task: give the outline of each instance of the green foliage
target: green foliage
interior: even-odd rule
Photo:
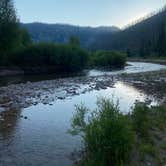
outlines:
[[[166,150],[166,140],[161,144],[161,148],[165,150]]]
[[[127,56],[128,57],[132,57],[131,50],[128,48],[126,52]]]
[[[151,126],[150,120],[148,116],[150,110],[149,109],[144,103],[137,103],[134,109],[132,114],[133,128],[139,137],[140,136],[142,138],[148,138],[149,134],[149,129]]]
[[[3,23],[15,23],[17,22],[17,18],[13,3],[13,0],[1,0],[0,3],[0,22]]]
[[[17,37],[18,28],[16,16],[15,11],[13,6],[13,2],[10,0],[1,0],[0,3],[0,54],[1,58],[0,65],[6,63],[7,61],[7,53],[14,49],[15,41]]]
[[[166,23],[164,19],[160,24],[159,31],[158,39],[157,42],[156,47],[156,51],[158,55],[158,56],[162,56],[166,54],[166,47],[165,49],[166,45]]]
[[[23,49],[18,51],[13,57],[13,63],[19,66],[24,67],[45,67],[50,66],[55,67],[56,71],[59,72],[73,72],[82,70],[86,66],[88,58],[88,53],[79,47],[75,46],[60,44],[38,43],[40,44],[34,44],[27,47]]]
[[[165,129],[166,119],[166,108],[164,105],[152,107],[148,107],[145,103],[137,103],[131,115],[132,124],[134,132],[135,132],[135,137],[137,138],[135,141],[137,151],[139,155],[140,160],[146,162],[149,157],[153,159],[156,163],[160,163],[157,165],[160,165],[162,155],[161,157],[160,155],[161,151],[163,151],[165,144],[165,142],[163,142],[159,148],[158,145],[159,139],[162,143],[162,140],[160,137],[162,137],[162,131],[164,131],[160,129]]]
[[[149,156],[157,157],[157,150],[154,145],[150,144],[141,144],[139,148],[140,154],[140,156],[141,160],[145,160],[146,155],[151,155]]]
[[[153,127],[160,128],[158,129],[163,130],[165,128],[166,120],[166,106],[164,105],[163,105],[156,107],[152,107],[150,111],[151,115],[151,117],[154,117],[150,119],[152,120],[150,121],[153,123]]]
[[[81,107],[77,106],[77,111],[72,120],[72,129],[69,131],[73,134],[81,134],[84,140],[86,149],[86,154],[87,156],[84,162],[84,165],[102,165],[100,166],[110,165],[115,166],[124,165],[128,159],[132,145],[133,141],[133,134],[130,121],[127,116],[122,115],[119,110],[118,105],[112,104],[114,103],[106,99],[102,99],[97,101],[98,109],[91,112],[86,108],[82,106]],[[89,115],[88,117],[87,112]]]
[[[74,46],[80,46],[80,42],[78,38],[74,36],[71,36],[69,41],[69,45],[70,44]]]
[[[9,55],[22,47],[26,46],[29,42],[30,44],[30,39],[27,32],[20,27],[16,14],[12,0],[1,0],[0,3],[0,65],[6,65],[10,64]]]
[[[91,56],[90,64],[94,66],[101,67],[116,68],[123,68],[125,66],[126,60],[126,55],[122,53],[113,51],[98,51],[94,53]]]
[[[27,30],[23,28],[20,28],[19,31],[20,43],[19,41],[20,45],[19,44],[20,48],[18,49],[24,48],[31,45],[32,43],[30,36]]]
[[[138,165],[143,162],[147,162],[147,157],[152,159],[158,163],[162,162],[160,152],[166,149],[166,143],[164,138],[159,148],[157,141],[159,140],[153,140],[157,137],[154,136],[155,132],[158,136],[160,134],[163,136],[159,131],[161,131],[160,128],[161,124],[165,126],[166,122],[166,108],[164,105],[153,107],[149,107],[144,103],[136,103],[135,107],[131,113],[127,115],[122,114],[119,109],[118,104],[115,104],[109,100],[105,99],[99,99],[97,103],[97,109],[93,111],[88,109],[82,105],[76,107],[76,112],[73,117],[71,123],[71,129],[68,131],[73,135],[78,135],[82,136],[85,146],[85,152],[84,156],[80,162],[80,165],[93,166],[100,165],[98,166],[103,166],[107,165],[116,166],[130,165],[132,163],[138,162]],[[132,161],[133,159],[132,157],[134,154],[136,161]]]

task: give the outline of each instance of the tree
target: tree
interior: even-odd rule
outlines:
[[[165,29],[166,29],[165,23],[166,22],[162,21],[159,29],[159,34],[157,44],[157,48],[156,49],[159,56],[163,56],[164,54],[165,52],[166,54],[166,48],[165,50],[166,44],[166,33]]]
[[[1,63],[3,62],[1,61],[6,61],[7,56],[15,47],[17,43],[16,40],[18,40],[18,34],[19,30],[18,19],[17,19],[15,10],[13,5],[13,1],[11,0],[1,0],[0,3],[0,45]]]
[[[69,44],[76,46],[80,46],[80,42],[78,38],[74,36],[71,36],[69,42]]]
[[[0,65],[5,65],[9,63],[9,57],[12,53],[21,48],[22,48],[30,43],[30,38],[28,33],[27,32],[27,31],[20,27],[19,21],[16,14],[16,9],[15,11],[13,0],[0,0]]]
[[[16,12],[14,8],[13,1],[11,0],[1,0],[0,3],[0,23],[14,23],[18,22],[17,15],[16,17]]]
[[[131,50],[128,48],[126,52],[127,56],[130,57],[131,57]]]

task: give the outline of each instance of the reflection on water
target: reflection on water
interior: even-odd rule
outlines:
[[[9,111],[2,112],[0,115],[0,139],[5,140],[9,140],[11,135],[13,135],[15,128],[20,118],[20,115],[21,111],[19,110],[7,110]]]
[[[136,100],[145,101],[147,96],[136,89],[121,82],[117,82],[115,85],[115,88],[109,88],[104,90],[96,91],[96,90],[83,94],[62,100],[58,100],[54,102],[50,105],[46,105],[40,104],[22,110],[22,112],[18,111],[11,115],[6,112],[2,117],[5,121],[1,121],[0,140],[0,165],[7,166],[11,165],[14,166],[39,166],[53,166],[66,165],[64,166],[72,165],[73,162],[70,155],[74,150],[81,148],[81,137],[73,137],[66,132],[70,126],[70,120],[72,116],[75,109],[75,104],[83,103],[88,107],[92,109],[96,109],[96,98],[101,96],[109,98],[115,101],[119,100],[120,106],[121,111],[125,112],[125,113],[131,110],[131,108]],[[23,117],[27,117],[27,119],[21,118]],[[7,124],[12,124],[8,126]]]

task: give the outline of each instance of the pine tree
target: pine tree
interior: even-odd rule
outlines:
[[[80,41],[77,37],[73,36],[71,36],[69,40],[69,44],[76,46],[80,46]]]
[[[2,61],[7,61],[7,55],[15,49],[18,43],[19,38],[20,38],[18,34],[19,34],[19,26],[18,21],[14,7],[13,2],[12,0],[0,0],[0,63],[6,63]]]
[[[1,0],[0,3],[0,23],[16,23],[18,21],[16,16],[16,12],[14,8],[14,5],[12,0]]]
[[[162,21],[159,29],[159,34],[157,44],[157,49],[156,47],[157,53],[159,56],[163,56],[166,52],[166,34],[165,30],[166,28],[165,23],[166,22]]]

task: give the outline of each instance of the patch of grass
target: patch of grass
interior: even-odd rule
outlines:
[[[142,159],[144,161],[146,156],[149,155],[153,157],[157,157],[158,159],[157,155],[157,151],[154,145],[150,144],[141,144],[139,148],[140,154],[141,161]]]
[[[163,143],[162,141],[161,148],[164,150],[166,150],[166,139]]]
[[[133,128],[137,135],[142,138],[147,139],[148,139],[149,135],[149,130],[151,126],[151,122],[149,117],[148,114],[149,116],[149,111],[150,111],[148,107],[143,103],[137,103],[132,113],[132,116],[131,114]]]
[[[161,105],[163,106],[153,107],[151,109],[151,113],[152,119],[154,126],[161,130],[163,130],[166,126],[166,107],[165,105]]]
[[[128,161],[133,142],[134,135],[132,131],[131,124],[129,118],[120,113],[118,106],[113,104],[114,103],[106,99],[102,99],[97,101],[98,109],[90,112],[87,118],[86,115],[88,109],[82,106],[76,106],[77,110],[72,120],[72,127],[70,131],[73,134],[81,134],[83,138],[85,144],[86,156],[87,156],[84,161],[84,165],[99,165],[103,166],[108,165],[117,166],[124,165]]]
[[[157,141],[161,141],[155,137],[155,134],[159,134],[161,136],[166,124],[166,107],[164,106],[149,107],[144,103],[137,103],[135,107],[131,113],[127,115],[122,114],[119,109],[118,104],[114,104],[112,101],[105,99],[99,99],[97,103],[97,110],[90,110],[82,105],[76,107],[76,112],[73,117],[72,120],[70,133],[74,135],[81,135],[83,139],[85,146],[85,150],[84,157],[80,163],[87,166],[97,166],[95,165],[103,166],[107,165],[116,166],[130,165],[130,163],[139,162],[137,163],[141,165],[142,162],[146,162],[147,159],[153,161],[159,165],[163,159],[159,154],[162,153],[163,149],[166,150],[166,140],[159,147]],[[131,161],[133,155],[137,155],[137,161]],[[136,149],[137,153],[134,153]]]

